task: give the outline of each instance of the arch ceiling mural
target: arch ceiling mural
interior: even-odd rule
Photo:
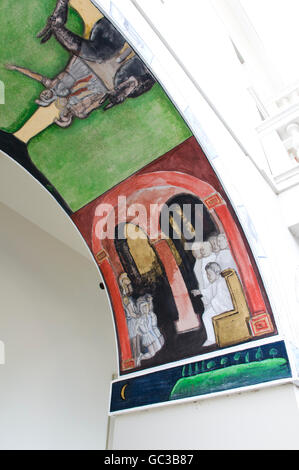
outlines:
[[[120,375],[143,371],[148,375],[150,368],[169,365],[208,353],[216,355],[227,347],[239,345],[244,349],[250,342],[276,335],[277,329],[267,294],[249,246],[229,200],[201,147],[159,84],[123,37],[89,0],[34,0],[12,3],[8,0],[1,0],[0,19],[3,44],[0,54],[1,80],[5,83],[6,103],[1,107],[0,128],[0,149],[31,173],[53,196],[75,223],[90,249],[103,276],[112,307],[118,346]],[[274,360],[283,351],[282,361],[286,361],[284,348],[280,347],[266,354]],[[124,401],[129,390],[123,383],[117,400]],[[269,372],[269,380],[278,378]]]

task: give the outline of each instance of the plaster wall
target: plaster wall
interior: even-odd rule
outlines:
[[[0,449],[102,449],[106,448],[107,413],[109,402],[109,385],[113,372],[117,371],[114,329],[106,295],[99,287],[100,278],[95,264],[0,203],[0,286],[0,339],[5,343],[5,364],[0,366]]]

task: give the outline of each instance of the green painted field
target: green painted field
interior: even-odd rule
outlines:
[[[172,400],[200,395],[251,385],[281,378],[289,377],[289,367],[286,359],[282,358],[277,358],[273,359],[268,359],[261,361],[257,361],[245,364],[240,364],[206,372],[190,377],[184,377],[178,380],[173,389],[170,396]]]
[[[190,136],[189,132],[184,123],[177,115],[161,88],[156,84],[152,90],[137,99],[129,99],[124,103],[105,112],[101,109],[95,111],[85,120],[75,120],[69,129],[61,129],[54,125],[32,140],[29,146],[29,152],[37,166],[42,170],[67,201],[72,209],[76,210],[103,193],[145,165],[174,147]]]
[[[36,165],[54,185],[73,210],[77,210],[144,166],[185,140],[192,134],[159,85],[157,83],[151,91],[136,99],[129,99],[124,103],[105,112],[101,109],[95,111],[85,120],[76,119],[70,128],[62,129],[54,124],[30,141],[28,146],[29,154]],[[8,71],[3,67],[7,63],[21,65],[53,78],[68,62],[69,54],[52,38],[43,46],[35,35],[42,29],[55,4],[55,0],[19,0],[15,2],[8,0],[1,0],[0,13],[1,47],[0,52],[0,80],[4,81],[6,92],[6,104],[0,107],[0,128],[9,132],[14,132],[21,127],[37,108],[34,101],[43,89],[41,85],[15,72]],[[82,34],[83,28],[81,20],[75,12],[71,11],[67,26],[78,34]]]

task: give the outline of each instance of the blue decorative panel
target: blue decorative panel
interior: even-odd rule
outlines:
[[[110,413],[146,406],[210,394],[292,377],[291,369],[284,341],[279,341],[273,343],[213,357],[159,371],[114,382],[112,385]]]

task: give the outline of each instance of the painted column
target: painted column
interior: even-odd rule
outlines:
[[[153,243],[156,251],[164,267],[172,292],[179,316],[179,318],[176,322],[176,329],[178,333],[182,333],[188,331],[199,328],[200,324],[199,318],[194,311],[184,280],[166,240],[160,239]]]

